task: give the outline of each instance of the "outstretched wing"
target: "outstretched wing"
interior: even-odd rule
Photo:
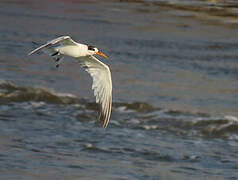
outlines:
[[[77,43],[70,38],[72,37],[66,36],[62,36],[60,37],[59,37],[50,41],[49,41],[45,44],[37,48],[29,53],[28,55],[30,55],[38,51],[43,49],[44,48],[49,48],[54,45],[58,43],[61,45],[77,45]]]
[[[96,58],[92,56],[88,56],[86,57],[78,59],[80,60],[80,64],[91,76],[93,80],[92,89],[94,90],[94,94],[96,97],[96,102],[99,103],[100,108],[99,113],[99,119],[100,123],[102,123],[104,128],[106,128],[109,122],[111,113],[112,103],[112,88],[111,73],[109,67],[100,61]]]

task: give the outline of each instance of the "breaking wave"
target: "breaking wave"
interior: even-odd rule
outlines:
[[[112,116],[110,124],[111,127],[120,128],[125,128],[138,129],[146,131],[158,131],[174,133],[177,135],[186,136],[199,136],[205,138],[220,138],[238,140],[238,117],[228,115],[224,116],[212,116],[208,114],[202,113],[183,112],[183,111],[168,110],[155,107],[143,102],[126,103],[114,102]],[[84,123],[95,122],[97,111],[97,105],[95,102],[91,102],[85,99],[79,98],[71,94],[63,94],[41,88],[26,87],[20,86],[7,82],[2,82],[0,85],[0,103],[2,107],[11,104],[15,104],[9,108],[18,108],[18,111],[25,111],[22,105],[28,103],[27,113],[32,113],[28,108],[42,108],[42,106],[49,111],[59,111],[63,114],[62,110],[58,110],[62,105],[66,107],[64,111],[65,114],[74,118],[78,121]],[[4,117],[6,121],[8,116],[1,113],[0,117]],[[8,113],[12,113],[10,109]],[[41,113],[37,112],[40,116]]]

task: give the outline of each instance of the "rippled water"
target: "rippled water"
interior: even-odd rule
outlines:
[[[204,1],[171,0],[163,1],[80,1],[46,0],[42,1],[30,0],[9,1],[0,1],[0,73],[1,77],[0,88],[0,179],[210,179],[238,179],[238,102],[237,21],[237,1],[208,0]],[[95,124],[97,117],[97,106],[91,90],[91,80],[87,73],[83,72],[72,59],[65,59],[60,68],[56,69],[52,60],[44,54],[27,57],[27,53],[38,45],[61,35],[70,35],[76,40],[97,46],[111,58],[101,60],[111,67],[113,83],[113,107],[111,120],[106,130]]]

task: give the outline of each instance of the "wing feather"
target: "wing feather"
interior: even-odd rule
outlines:
[[[99,122],[102,123],[104,128],[106,128],[109,122],[111,113],[112,103],[112,88],[111,73],[109,67],[100,61],[96,58],[92,56],[88,56],[83,58],[79,58],[80,62],[80,64],[91,76],[93,80],[92,89],[94,90],[94,94],[96,97],[96,102],[99,103]]]
[[[93,80],[92,88],[96,97],[96,101],[99,105],[99,122],[102,123],[104,128],[106,128],[109,122],[111,113],[112,103],[112,88],[111,73],[109,67],[100,61],[96,58],[92,56],[87,56],[83,57],[77,58],[79,60],[80,64],[91,76]],[[73,45],[79,45],[68,36],[61,36],[61,37],[54,39],[39,47],[29,53],[28,55],[30,55],[39,51],[42,50],[47,52],[58,59],[58,57],[62,57],[61,56],[60,54],[53,55],[57,52],[54,47],[58,44],[62,46]]]
[[[45,44],[35,49],[28,54],[28,55],[32,55],[34,53],[39,52],[37,51],[41,50],[45,48],[50,48],[54,45],[58,43],[62,45],[77,45],[77,43],[76,42],[72,40],[70,36],[62,36],[60,37],[59,37],[50,41],[49,41]]]

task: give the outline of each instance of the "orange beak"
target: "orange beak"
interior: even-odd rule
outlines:
[[[100,52],[96,52],[97,54],[102,56],[106,58],[108,58],[106,55]]]

